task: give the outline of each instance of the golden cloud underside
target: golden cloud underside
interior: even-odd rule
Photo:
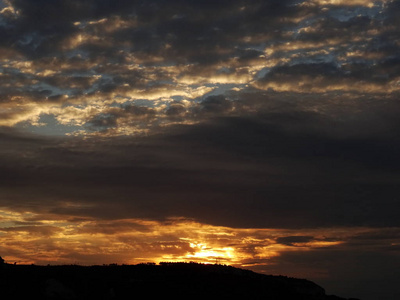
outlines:
[[[300,230],[288,229],[236,228],[209,225],[182,218],[173,218],[164,222],[139,219],[107,220],[97,220],[89,218],[80,218],[72,216],[44,215],[26,212],[14,212],[4,209],[0,213],[0,249],[3,257],[8,263],[39,264],[71,264],[118,263],[134,264],[143,262],[178,261],[194,261],[204,263],[221,263],[245,267],[249,267],[262,264],[268,266],[271,258],[278,258],[283,253],[294,251],[309,251],[326,248],[333,249],[351,248],[350,240],[356,236],[379,233],[380,229],[358,227],[344,228],[304,229]],[[368,246],[374,249],[382,246],[378,243]]]

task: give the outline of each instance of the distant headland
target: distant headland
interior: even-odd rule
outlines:
[[[175,299],[243,299],[294,300],[346,300],[342,298],[326,294],[324,289],[311,281],[304,279],[259,274],[248,270],[217,264],[202,264],[191,262],[177,262],[145,263],[134,265],[120,265],[114,264],[97,266],[61,265],[57,266],[17,265],[7,264],[0,257],[0,298],[5,299],[58,299],[62,300],[85,299],[162,299],[168,297]]]

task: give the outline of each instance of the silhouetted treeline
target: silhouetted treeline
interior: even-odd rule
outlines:
[[[158,265],[151,263],[135,265],[120,265],[86,266],[71,265],[57,266],[13,265],[4,264],[0,271],[0,299],[97,299],[132,299],[136,298],[155,299],[171,297],[175,299],[235,299],[302,300],[345,300],[335,296],[327,296],[323,288],[308,280],[291,278],[280,276],[263,275],[247,270],[240,269],[229,266],[192,263],[184,263],[164,262]]]

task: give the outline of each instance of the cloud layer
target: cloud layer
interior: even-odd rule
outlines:
[[[22,1],[2,1],[0,32],[2,37],[1,126],[33,126],[38,132],[65,133],[80,135],[128,135],[146,133],[158,127],[177,123],[200,122],[192,116],[198,109],[200,103],[210,95],[249,89],[284,92],[307,93],[339,93],[374,94],[399,93],[399,75],[396,66],[399,50],[395,13],[398,8],[395,1],[253,1],[251,5],[244,1],[221,1],[217,4],[209,2],[153,1],[119,1],[117,5],[109,1],[43,1],[34,3]]]

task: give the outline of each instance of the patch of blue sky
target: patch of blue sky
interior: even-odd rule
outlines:
[[[228,93],[234,89],[243,89],[247,87],[247,84],[238,84],[234,83],[236,84],[223,84],[213,85],[214,89],[207,93],[195,99],[194,98],[194,102],[200,102],[204,100],[206,98],[210,96],[214,96]]]
[[[33,125],[28,121],[21,122],[15,125],[15,129],[19,129],[35,134],[45,136],[64,136],[68,134],[82,129],[82,126],[66,125],[60,124],[57,120],[53,114],[41,114],[38,122],[41,126]]]
[[[270,67],[266,67],[258,71],[256,75],[254,77],[255,80],[258,80],[263,78],[270,72],[272,68]]]
[[[166,85],[171,85],[175,84],[174,80],[172,79],[168,80],[154,80],[147,83],[147,86],[150,87]]]
[[[176,102],[179,102],[185,100],[186,98],[182,96],[176,95],[177,96],[172,96],[171,99]]]
[[[126,103],[130,102],[128,103],[138,106],[150,107],[151,108],[156,107],[156,104],[154,100],[142,99],[133,99],[124,103],[128,104]]]
[[[295,57],[287,64],[292,66],[294,65],[301,64],[322,63],[333,63],[339,65],[336,54],[332,52],[330,52],[326,54],[310,54],[306,53],[302,56]]]

